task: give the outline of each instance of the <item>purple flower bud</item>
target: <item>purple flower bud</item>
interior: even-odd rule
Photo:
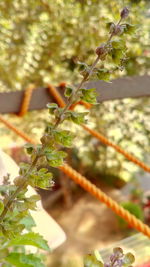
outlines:
[[[104,267],[110,267],[111,265],[112,264],[106,263],[104,263]]]
[[[102,46],[97,47],[95,51],[97,55],[101,56],[105,54],[106,52],[105,44],[100,45]]]
[[[121,18],[124,19],[128,17],[129,13],[129,9],[126,7],[124,7],[120,14]]]
[[[116,260],[116,255],[115,254],[111,254],[110,257],[110,261],[112,262]]]
[[[116,263],[116,264],[118,267],[122,267],[123,263],[123,260],[122,259],[118,259]]]

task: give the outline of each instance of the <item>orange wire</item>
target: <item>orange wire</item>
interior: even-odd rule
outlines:
[[[47,85],[50,94],[52,95],[54,99],[57,99],[57,102],[60,107],[64,107],[65,105],[65,103],[62,97],[58,92],[56,88],[50,84],[48,84],[48,87]]]
[[[27,135],[20,130],[10,123],[0,115],[0,121],[6,126],[14,132],[19,136],[25,140],[30,143],[34,143],[36,142],[32,142],[34,141]]]
[[[103,135],[96,131],[91,129],[85,125],[82,125],[83,128],[87,131],[93,136],[99,140],[106,145],[109,146],[113,147],[116,151],[120,153],[124,156],[130,161],[137,165],[143,169],[147,172],[150,172],[150,167],[148,166],[144,163],[135,157],[124,150],[119,146],[115,144],[110,141],[105,137]]]
[[[27,113],[31,99],[33,91],[33,90],[37,89],[36,88],[34,84],[31,84],[30,86],[26,88],[24,95],[22,104],[21,105],[20,111],[17,115],[21,117],[22,117]]]
[[[133,215],[122,207],[114,200],[108,196],[93,184],[89,181],[83,176],[67,164],[62,165],[64,166],[58,167],[73,180],[78,184],[85,190],[94,196],[101,202],[102,202],[107,205],[106,206],[112,210],[126,221],[127,221],[130,226],[147,236],[150,237],[150,229],[148,226],[138,219]]]

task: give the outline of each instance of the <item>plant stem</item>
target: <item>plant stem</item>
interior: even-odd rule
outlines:
[[[82,87],[83,85],[91,75],[93,71],[93,70],[97,64],[100,59],[100,58],[98,55],[91,67],[88,73],[86,73],[86,74],[83,78],[80,83],[74,91],[71,96],[68,102],[62,112],[60,116],[57,120],[54,126],[54,129],[56,129],[59,124],[63,122],[64,119],[63,116],[65,113],[73,103],[74,99],[74,98]]]
[[[30,173],[34,168],[35,167],[38,160],[40,156],[41,155],[37,155],[33,162],[32,163],[29,169],[22,178],[23,180],[22,184],[18,186],[16,190],[8,199],[5,205],[5,207],[0,217],[0,223],[3,220],[9,209],[11,205],[16,197],[22,190],[25,186],[26,185],[27,187],[27,178]]]
[[[62,112],[56,122],[54,126],[54,129],[56,129],[63,121],[65,119],[63,115],[65,114],[65,113],[73,103],[75,97],[84,84],[88,79],[91,75],[95,67],[99,61],[100,60],[100,56],[98,55],[95,60],[91,66],[89,70],[83,78],[75,90],[74,90]],[[16,197],[21,191],[24,187],[26,185],[27,187],[27,180],[28,176],[30,173],[34,168],[35,167],[38,160],[41,156],[42,155],[37,155],[33,162],[32,163],[29,169],[26,173],[22,178],[23,179],[23,183],[20,185],[18,187],[14,193],[9,197],[5,205],[5,207],[0,217],[0,222],[3,220],[9,209],[11,205]],[[106,43],[108,44],[111,40],[114,35],[115,34],[111,33]],[[117,24],[117,26],[119,25],[122,19],[120,17],[120,19]],[[45,147],[43,144],[42,151],[43,151]]]

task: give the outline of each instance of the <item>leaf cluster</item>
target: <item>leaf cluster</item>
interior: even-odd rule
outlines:
[[[85,256],[84,261],[84,267],[102,267],[106,266],[109,267],[113,267],[117,266],[122,267],[132,266],[135,260],[135,258],[133,254],[129,252],[128,253],[124,253],[123,249],[119,247],[115,247],[113,250],[113,252],[109,257],[109,261],[104,263],[101,257],[101,256],[97,250],[94,254],[93,254]]]

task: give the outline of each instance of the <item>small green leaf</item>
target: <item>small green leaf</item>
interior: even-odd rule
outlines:
[[[24,202],[17,202],[16,204],[16,208],[17,208],[19,212],[26,211],[28,209],[28,205]]]
[[[54,134],[54,138],[57,143],[62,145],[66,147],[71,147],[72,145],[72,143],[74,136],[72,133],[66,130],[56,130],[52,133]]]
[[[88,255],[84,257],[84,267],[103,267],[104,266],[103,262],[99,261],[94,255]]]
[[[82,62],[78,62],[79,67],[79,71],[80,73],[83,77],[87,75],[88,74],[90,69],[88,65],[87,64]]]
[[[11,222],[7,222],[3,223],[2,234],[9,239],[11,239],[15,237],[21,233],[25,227],[23,227],[25,226],[21,224],[17,224],[10,221]]]
[[[4,209],[4,204],[2,200],[0,200],[0,215],[1,215]]]
[[[94,254],[97,260],[103,263],[104,263],[102,258],[98,250],[96,250],[95,249]]]
[[[53,114],[53,113],[58,107],[59,106],[55,103],[48,103],[47,106],[48,110],[49,108],[49,113],[52,114]]]
[[[133,262],[134,264],[135,258],[133,254],[129,252],[130,253],[125,254],[123,260],[124,264],[127,265],[131,265]]]
[[[30,167],[31,166],[27,163],[20,163],[20,168],[19,173],[20,175],[24,175]]]
[[[81,99],[82,100],[91,104],[96,104],[97,101],[96,100],[97,93],[94,91],[97,89],[93,88],[91,89],[81,89],[82,94]]]
[[[50,151],[46,151],[45,154],[49,165],[53,167],[57,167],[63,165],[63,160],[67,155],[68,154],[63,151],[52,151],[48,150]]]
[[[36,202],[40,200],[41,200],[41,198],[39,194],[35,194],[37,195],[33,195],[26,199],[27,201],[33,203],[31,202]]]
[[[73,91],[73,88],[69,87],[66,87],[64,95],[67,97],[70,97]]]
[[[32,154],[32,153],[34,149],[34,145],[27,143],[28,144],[24,144],[26,145],[24,146],[27,151],[28,154]]]
[[[86,121],[85,116],[89,114],[88,112],[80,112],[80,113],[72,111],[71,114],[71,119],[74,123],[79,124],[85,123]]]
[[[125,44],[124,40],[116,40],[111,42],[113,48],[118,49],[124,49],[125,51]]]
[[[111,55],[112,59],[115,64],[120,64],[120,60],[123,58],[124,54],[123,50],[122,49],[118,49],[114,48],[114,50],[113,48],[109,54]]]
[[[136,26],[128,23],[126,23],[124,29],[124,33],[129,34],[130,35],[134,33],[136,29]]]
[[[81,72],[87,69],[88,69],[88,65],[86,63],[82,62],[77,61],[79,62],[77,63],[79,66],[79,71],[81,71]]]
[[[32,228],[32,227],[36,226],[35,222],[30,214],[28,214],[28,215],[24,217],[24,218],[20,220],[20,223],[24,225],[25,226],[25,230],[26,228],[29,232]]]
[[[110,74],[108,70],[104,69],[100,69],[97,71],[97,75],[98,79],[108,82],[110,81]]]
[[[5,262],[6,261],[9,263],[13,264],[13,266],[20,267],[44,267],[46,266],[42,263],[40,258],[35,256],[32,254],[19,253],[11,252],[13,253],[9,253],[9,255],[5,258]]]
[[[48,171],[48,170],[44,168],[42,168],[42,169],[38,171],[35,169],[32,171],[28,177],[28,184],[32,186],[33,187],[37,187],[41,188],[46,189],[52,186],[52,177],[53,177],[52,173],[46,171]],[[33,208],[34,204],[33,202],[33,205],[30,201],[29,206],[30,209]],[[45,149],[45,150],[47,149],[47,151],[52,151],[48,148]]]
[[[48,173],[44,175],[44,179],[37,175],[34,176],[34,175],[30,177],[29,184],[30,185],[33,187],[36,187],[44,189],[50,188],[53,184],[51,179],[52,177],[52,173]],[[31,205],[30,210],[32,207]]]
[[[7,247],[14,246],[26,245],[30,245],[44,250],[49,251],[50,249],[48,245],[46,240],[44,240],[42,236],[37,233],[29,232],[29,233],[18,236],[10,241],[9,243],[8,241]]]

